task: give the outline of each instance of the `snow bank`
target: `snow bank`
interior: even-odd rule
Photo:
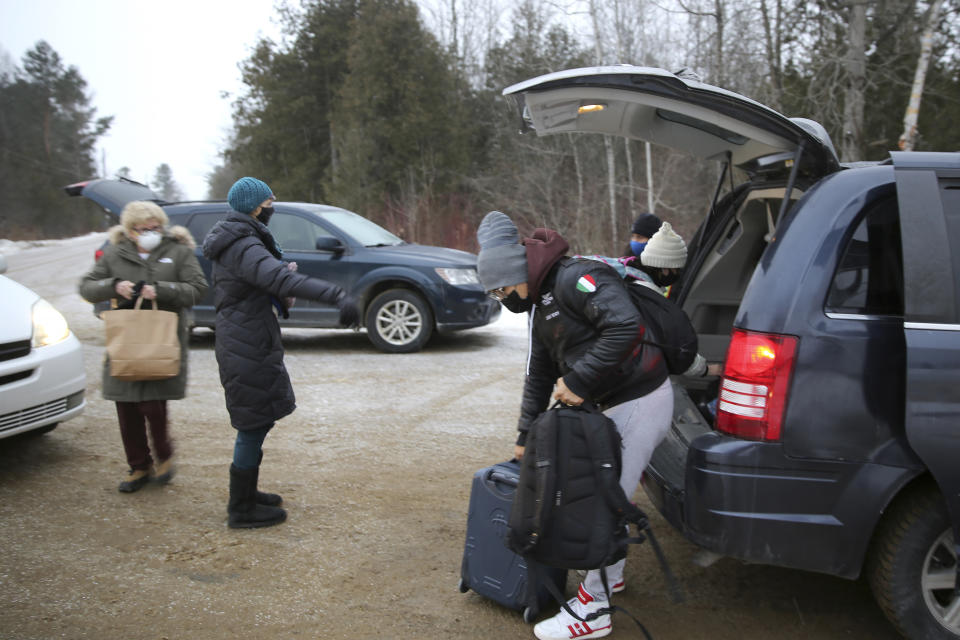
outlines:
[[[0,239],[0,254],[7,255],[11,255],[19,253],[24,250],[37,247],[63,246],[80,243],[95,237],[105,237],[106,232],[94,232],[84,235],[70,238],[43,240],[19,241],[13,241],[5,239]]]

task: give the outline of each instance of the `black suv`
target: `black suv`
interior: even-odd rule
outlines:
[[[748,177],[716,201],[692,241],[686,271],[671,295],[691,317],[707,360],[725,362],[721,379],[674,379],[676,404],[672,430],[656,452],[644,477],[644,489],[665,518],[691,541],[719,555],[854,578],[866,571],[878,602],[897,628],[909,638],[959,638],[960,630],[957,564],[960,523],[960,153],[894,152],[887,162],[840,165],[824,128],[808,120],[789,119],[745,97],[661,70],[621,66],[556,72],[507,88],[503,94],[515,96],[527,125],[541,134],[577,131],[621,135],[663,144],[725,163],[725,182],[735,166]]]
[[[476,275],[476,255],[458,250],[407,243],[376,224],[352,212],[332,206],[292,202],[277,202],[269,228],[282,247],[286,261],[296,262],[300,273],[328,280],[344,288],[360,301],[364,326],[371,342],[382,351],[400,353],[417,351],[425,345],[435,330],[442,333],[483,326],[498,317],[501,305],[486,297]],[[162,205],[172,224],[187,226],[198,245],[196,254],[209,280],[212,266],[199,250],[205,235],[230,209],[226,201],[165,203],[145,185],[127,180],[95,180],[66,186],[67,195],[89,197],[117,219],[125,204],[134,200],[152,200]],[[313,301],[298,299],[288,319],[280,319],[283,327],[338,328],[339,309]],[[214,328],[213,288],[192,310],[194,326]]]

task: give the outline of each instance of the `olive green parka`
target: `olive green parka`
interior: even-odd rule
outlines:
[[[144,259],[139,255],[136,244],[127,236],[123,227],[118,225],[108,231],[109,244],[91,271],[82,278],[79,284],[80,295],[89,302],[94,303],[117,298],[115,283],[124,279],[135,283],[142,281],[155,286],[157,293],[156,304],[162,310],[177,312],[179,316],[178,332],[181,348],[181,365],[179,374],[174,378],[152,381],[124,381],[110,376],[109,357],[104,355],[102,390],[104,399],[125,402],[182,399],[185,394],[189,348],[188,309],[201,300],[207,290],[208,285],[194,252],[196,244],[186,227],[174,226],[165,231],[161,244]],[[144,308],[151,304],[145,300]]]

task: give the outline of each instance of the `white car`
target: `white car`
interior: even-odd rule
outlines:
[[[66,320],[53,306],[30,289],[4,276],[0,275],[0,298],[3,302],[0,317],[0,439],[29,431],[36,434],[49,432],[60,422],[79,415],[84,410],[86,378],[81,343],[70,330]],[[6,259],[0,254],[0,274],[7,271]]]

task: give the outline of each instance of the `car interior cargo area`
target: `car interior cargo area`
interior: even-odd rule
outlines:
[[[706,241],[713,243],[707,250],[701,266],[687,292],[682,305],[698,334],[700,352],[709,362],[722,362],[725,357],[737,311],[755,268],[775,232],[784,191],[781,187],[750,191],[726,222],[722,222],[720,232],[711,234]],[[803,194],[794,189],[793,201]]]

